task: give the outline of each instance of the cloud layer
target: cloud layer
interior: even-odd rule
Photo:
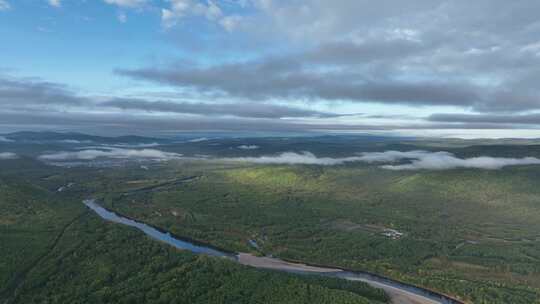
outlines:
[[[304,47],[290,47],[293,51],[241,60],[199,65],[195,63],[153,66],[136,69],[119,69],[117,73],[129,77],[200,92],[215,92],[231,97],[249,99],[300,99],[308,101],[345,101],[432,106],[456,106],[481,112],[515,113],[532,110],[540,110],[539,90],[535,82],[540,76],[540,45],[537,39],[540,29],[534,12],[540,10],[540,3],[536,1],[511,2],[502,0],[480,0],[472,4],[468,1],[431,1],[421,0],[401,2],[387,0],[376,2],[361,0],[346,0],[336,3],[319,0],[305,0],[290,2],[253,0],[243,2],[250,10],[237,21],[253,31],[264,28],[271,32],[263,36],[301,43]],[[194,1],[176,0],[170,4],[178,10],[176,16],[184,18],[196,6]],[[195,9],[203,16],[214,6],[222,17],[223,12],[215,2]]]
[[[115,99],[100,104],[100,106],[104,106],[130,110],[138,110],[152,112],[179,113],[214,116],[232,116],[254,118],[275,118],[298,117],[337,117],[341,115],[279,105],[260,103],[195,103],[181,102],[159,101],[151,101],[131,99]]]
[[[0,0],[0,11],[10,10],[9,9],[11,8],[10,3],[5,0]]]
[[[152,149],[139,149],[141,150],[133,149],[109,148],[103,148],[101,149],[92,149],[70,152],[58,152],[40,155],[39,159],[47,161],[85,160],[94,160],[100,158],[125,159],[139,159],[162,160],[179,159],[183,155],[179,154]]]
[[[514,158],[504,158],[484,156],[463,159],[457,157],[451,153],[442,151],[436,152],[418,150],[416,151],[404,151],[366,152],[348,157],[319,157],[310,152],[305,151],[300,153],[292,152],[285,152],[275,155],[270,155],[255,157],[244,157],[222,158],[217,160],[232,162],[247,162],[260,164],[319,165],[327,166],[338,165],[354,162],[360,162],[380,165],[381,168],[389,170],[446,170],[458,168],[468,168],[492,170],[500,169],[507,166],[528,165],[540,165],[540,159],[534,157]],[[151,149],[130,149],[106,147],[98,147],[77,151],[64,151],[39,155],[39,159],[46,161],[92,160],[101,159],[135,159],[158,160],[169,160],[182,158],[181,154]],[[0,154],[0,159],[12,159],[18,156],[13,153],[5,152]],[[256,149],[255,146],[239,146],[240,149]],[[201,160],[207,160],[207,157],[202,157]]]
[[[48,4],[54,7],[60,7],[62,6],[61,1],[62,0],[47,0]]]
[[[445,170],[459,168],[471,168],[492,170],[499,169],[507,166],[528,165],[536,165],[540,164],[540,159],[534,157],[516,158],[501,158],[484,156],[464,159],[458,158],[447,152],[438,152],[434,153],[428,153],[419,157],[411,157],[411,162],[406,164],[392,165],[385,165],[381,168],[392,170],[419,170],[423,169],[428,170]]]
[[[148,1],[146,0],[104,0],[105,3],[118,6],[118,7],[127,8],[137,8],[142,6],[148,3]]]
[[[10,152],[0,152],[0,160],[4,160],[17,159],[18,157],[18,155],[14,153]]]
[[[540,48],[539,1],[478,0],[473,3],[465,0],[428,0],[394,1],[342,0],[338,1],[314,0],[279,1],[275,0],[115,0],[81,1],[44,0],[21,3],[9,0],[0,0],[0,13],[7,16],[5,27],[6,60],[0,68],[0,131],[31,130],[73,130],[95,133],[171,133],[181,131],[252,131],[267,132],[386,131],[411,134],[410,130],[429,129],[435,134],[460,134],[489,129],[493,138],[519,129],[521,136],[540,136]],[[68,57],[57,52],[42,53],[27,46],[16,29],[21,29],[25,37],[33,37],[35,26],[24,12],[55,15],[36,30],[50,29],[47,34],[38,33],[45,49],[64,49]],[[73,30],[87,33],[85,45],[59,45]],[[104,25],[112,15],[127,23],[103,36],[95,28]],[[88,54],[104,56],[85,74],[72,68],[87,59]],[[23,71],[43,78],[10,77],[7,73],[22,75]],[[33,67],[14,66],[40,59]],[[402,115],[392,118],[383,114],[389,112]],[[79,16],[84,23],[67,16]],[[139,39],[123,40],[135,34]],[[60,83],[49,82],[45,79],[57,79]],[[53,11],[46,3],[59,8]],[[14,19],[22,23],[13,27]]]
[[[448,152],[432,152],[419,150],[403,152],[399,151],[371,152],[362,153],[357,156],[346,157],[342,158],[318,157],[312,153],[308,152],[297,153],[293,152],[287,152],[272,156],[229,158],[223,159],[227,161],[236,161],[267,164],[297,164],[320,165],[338,165],[350,162],[379,163],[393,163],[386,165],[382,165],[381,168],[391,170],[445,170],[459,168],[471,168],[492,170],[499,169],[507,166],[526,165],[536,165],[540,164],[540,159],[534,157],[516,158],[502,158],[485,156],[463,159],[459,158]]]
[[[241,145],[237,147],[238,149],[247,150],[252,150],[259,149],[260,147],[256,145]]]
[[[273,156],[248,157],[228,158],[222,160],[229,161],[235,161],[256,163],[267,164],[298,164],[321,165],[335,165],[342,164],[346,162],[358,161],[360,159],[357,157],[340,158],[320,157],[316,157],[313,153],[307,152],[298,153],[292,152],[286,152]]]

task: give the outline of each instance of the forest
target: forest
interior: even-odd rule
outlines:
[[[309,277],[253,269],[235,264],[230,261],[198,255],[178,250],[150,239],[135,230],[104,222],[73,197],[62,197],[38,185],[29,184],[25,178],[2,175],[0,182],[0,207],[3,211],[0,217],[0,287],[0,298],[8,303],[332,303],[387,303],[388,299],[384,292],[360,282],[349,282],[338,279]],[[39,172],[31,172],[26,178]]]
[[[536,165],[508,167],[498,170],[467,169],[395,171],[360,162],[327,166],[309,165],[261,164],[190,158],[149,163],[127,162],[109,167],[98,164],[68,166],[42,163],[30,156],[1,162],[0,185],[0,202],[4,211],[0,217],[1,254],[0,275],[1,296],[20,303],[59,303],[83,297],[110,303],[131,299],[135,302],[153,294],[151,301],[158,301],[161,296],[182,298],[189,302],[223,301],[224,297],[238,297],[250,302],[283,303],[285,294],[293,303],[305,299],[308,292],[318,299],[336,298],[332,302],[388,301],[387,295],[365,285],[324,278],[315,279],[301,276],[250,269],[225,261],[174,250],[131,229],[106,223],[88,212],[82,203],[83,199],[94,198],[111,210],[171,232],[175,235],[231,251],[273,256],[287,260],[371,272],[452,296],[466,303],[540,303],[540,174]],[[525,150],[521,145],[473,146],[449,142],[386,143],[378,148],[443,149],[464,157],[485,154],[487,150],[500,156],[522,156],[526,153],[537,153],[534,145]],[[333,153],[349,143],[339,142],[335,146],[311,144],[317,154]],[[268,292],[267,285],[258,285],[253,282],[272,282],[272,288],[279,290],[294,286],[294,292]],[[202,290],[211,285],[212,298],[201,297]],[[66,289],[60,287],[67,282],[73,287]],[[359,149],[364,144],[350,144]]]

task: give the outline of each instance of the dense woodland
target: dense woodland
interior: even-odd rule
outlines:
[[[327,279],[317,279],[253,270],[221,260],[191,255],[149,240],[136,231],[103,222],[87,212],[80,200],[93,196],[108,208],[183,236],[233,251],[268,254],[287,259],[374,272],[451,295],[470,303],[540,303],[540,171],[537,166],[510,167],[500,170],[458,169],[443,171],[390,171],[365,163],[330,166],[300,165],[260,165],[211,161],[173,161],[151,164],[143,168],[137,163],[113,167],[76,166],[71,168],[46,165],[31,158],[1,162],[0,203],[4,211],[0,216],[1,259],[0,264],[0,294],[23,303],[37,303],[71,301],[83,295],[102,302],[135,301],[151,301],[140,297],[179,297],[191,303],[210,301],[199,294],[210,285],[217,303],[227,297],[249,299],[249,303],[285,303],[284,295],[296,304],[302,299],[335,297],[334,303],[353,301],[385,301],[382,295],[362,284],[350,286],[346,283]],[[460,142],[443,147],[457,155],[470,156],[486,154],[488,150],[497,156],[513,156],[538,155],[538,146],[465,146]],[[380,146],[379,149],[400,148],[441,150],[441,142],[429,142],[422,146],[407,144]],[[318,150],[315,142],[305,144],[317,154],[325,155],[339,150],[340,144],[325,144]],[[389,228],[404,234],[395,240],[384,235]],[[70,183],[75,185],[59,193],[57,188]],[[288,142],[287,150],[296,143]]]
[[[347,167],[292,166],[256,166],[229,170],[203,171],[199,179],[173,187],[159,187],[146,192],[129,192],[134,183],[124,184],[123,190],[105,193],[103,198],[110,208],[164,228],[176,233],[232,250],[256,252],[247,241],[254,238],[266,254],[273,254],[283,258],[371,271],[454,295],[472,303],[532,303],[538,300],[540,281],[540,246],[537,240],[540,235],[540,216],[537,169],[533,167],[510,168],[497,171],[475,170],[456,170],[441,172],[390,172],[367,166]],[[384,230],[390,228],[403,232],[405,236],[396,240],[383,236]],[[180,164],[177,168],[179,176],[186,173]],[[140,180],[141,176],[131,176],[131,180]]]
[[[381,291],[370,287],[363,283],[353,283],[338,279],[310,277],[266,271],[261,271],[238,265],[227,260],[182,252],[148,238],[136,230],[105,222],[84,208],[80,201],[60,198],[52,192],[21,181],[15,182],[13,177],[2,176],[0,186],[0,206],[4,212],[0,217],[0,242],[2,246],[0,261],[0,298],[8,303],[330,303],[387,303],[387,296]]]

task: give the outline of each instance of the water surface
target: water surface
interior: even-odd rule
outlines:
[[[143,223],[117,215],[117,214],[106,209],[97,204],[94,200],[85,200],[84,204],[89,208],[95,212],[102,218],[106,220],[136,228],[140,230],[150,237],[173,246],[178,249],[187,250],[195,253],[213,256],[230,258],[235,256],[228,253],[204,246],[194,244],[190,242],[181,240],[172,236],[167,232],[163,232],[155,228]]]
[[[244,265],[262,269],[266,269],[300,274],[307,275],[318,275],[335,277],[353,281],[361,281],[367,283],[371,286],[385,290],[391,298],[391,302],[395,304],[447,304],[462,303],[442,295],[420,288],[368,273],[347,271],[336,268],[315,266],[298,263],[294,263],[271,257],[261,257],[246,253],[233,254],[206,246],[197,244],[174,237],[168,232],[161,231],[146,224],[121,216],[98,205],[94,200],[91,199],[83,201],[86,206],[95,212],[102,218],[106,220],[136,228],[140,230],[150,237],[168,244],[178,249],[190,251],[194,253],[201,254],[230,259]]]

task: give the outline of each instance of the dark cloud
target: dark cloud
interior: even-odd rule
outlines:
[[[374,61],[386,60],[385,61],[398,59],[407,56],[420,53],[429,49],[427,46],[419,42],[403,39],[386,39],[382,40],[376,39],[372,39],[357,43],[353,43],[346,41],[339,41],[323,44],[316,48],[307,52],[302,56],[304,60],[317,64],[322,64],[324,63],[332,65],[339,64],[365,64]]]
[[[11,112],[0,111],[0,130],[16,130],[20,129],[35,130],[51,129],[56,130],[78,130],[88,132],[127,134],[150,134],[164,132],[213,131],[250,132],[295,132],[360,130],[385,130],[385,127],[370,125],[346,125],[331,123],[322,125],[302,123],[278,119],[250,118],[196,117],[189,117],[178,115],[149,115],[129,113],[67,113],[59,111],[25,112]]]
[[[0,129],[7,131],[24,129],[31,130],[77,130],[89,132],[126,134],[131,133],[142,133],[151,134],[167,132],[218,131],[244,132],[248,131],[265,132],[386,131],[401,129],[493,129],[514,128],[521,124],[535,124],[538,120],[538,115],[490,115],[453,116],[435,115],[427,119],[430,123],[412,122],[405,124],[389,124],[379,125],[362,121],[343,123],[328,121],[316,123],[306,123],[301,120],[281,119],[286,117],[297,118],[305,117],[314,118],[334,118],[338,116],[349,116],[265,103],[249,102],[217,104],[162,101],[151,101],[144,99],[113,98],[99,102],[90,97],[80,97],[63,85],[32,79],[0,79],[3,107],[0,111]],[[392,88],[372,86],[372,90],[363,92],[381,98],[391,99],[399,95]],[[366,119],[388,117],[351,114]],[[450,97],[434,96],[438,90],[432,88],[434,99],[442,100]],[[276,70],[286,69],[286,65],[271,67]],[[321,84],[320,92],[331,95]],[[418,89],[429,91],[428,87]],[[401,117],[406,120],[412,117]],[[402,88],[400,92],[406,91]]]
[[[342,116],[338,114],[317,111],[282,105],[252,102],[234,103],[175,102],[166,100],[154,101],[145,99],[123,98],[103,98],[82,97],[73,92],[63,85],[44,81],[37,79],[20,79],[4,77],[0,77],[0,101],[6,110],[29,110],[27,111],[54,109],[73,109],[81,111],[100,110],[111,108],[122,110],[135,110],[151,112],[193,114],[207,116],[231,116],[251,118],[274,118],[307,117],[328,118]]]
[[[70,91],[65,86],[58,84],[30,78],[24,79],[20,79],[5,77],[0,77],[0,103],[5,106],[9,105],[22,107],[30,105],[52,105],[75,106],[83,104],[87,102],[86,98],[79,97]]]
[[[433,114],[428,117],[428,121],[437,122],[459,123],[478,124],[483,124],[487,123],[496,124],[512,124],[535,125],[540,125],[540,114],[507,115],[476,114]]]
[[[214,116],[230,116],[260,118],[275,118],[298,117],[336,117],[341,115],[290,107],[272,104],[254,103],[215,103],[211,104],[207,103],[171,102],[163,101],[152,101],[128,99],[116,99],[99,104],[102,106],[113,107],[129,110],[139,110],[151,112],[159,112],[180,113],[201,115]]]
[[[231,32],[225,37],[221,31],[192,36],[191,28],[180,40],[192,47],[181,52],[184,56],[174,63],[164,64],[162,58],[155,59],[158,64],[134,69],[118,68],[115,73],[131,78],[174,87],[190,98],[190,102],[177,102],[176,89],[171,96],[132,95],[129,99],[118,96],[99,98],[83,96],[63,85],[35,79],[0,78],[0,127],[65,128],[113,130],[121,133],[175,131],[312,131],[423,129],[494,129],[539,128],[540,114],[531,114],[540,110],[540,44],[539,1],[478,0],[473,2],[462,0],[369,1],[365,0],[299,0],[295,1],[247,1],[248,10],[239,9],[238,29],[243,33]],[[407,113],[376,113],[376,108],[369,106],[369,115],[357,115],[356,120],[331,113],[309,109],[308,104],[319,101],[357,109],[362,103],[401,104],[412,106],[450,106],[476,114],[435,114],[421,120],[412,109]],[[212,56],[193,49],[194,41],[199,39],[205,47],[211,46]],[[396,122],[377,125],[372,120],[395,118]],[[222,39],[235,46],[228,49]]]
[[[475,109],[486,112],[519,112],[540,107],[536,87],[514,89],[510,87],[511,83],[496,85],[482,85],[466,78],[451,79],[434,76],[422,78],[402,76],[403,72],[386,64],[401,53],[402,58],[408,56],[408,52],[399,48],[400,43],[409,43],[400,41],[394,50],[391,45],[367,47],[354,46],[349,43],[342,43],[324,46],[301,56],[297,55],[286,58],[274,58],[206,67],[147,68],[132,70],[118,69],[117,73],[125,76],[189,89],[199,92],[209,92],[248,99],[291,99],[314,100],[345,100],[359,102],[374,102],[394,104],[425,105],[449,105]]]
[[[0,132],[7,132],[18,130],[77,130],[83,132],[103,134],[150,134],[205,131],[216,132],[224,131],[229,132],[306,132],[389,131],[406,129],[415,130],[446,129],[511,129],[515,126],[492,123],[465,123],[461,124],[447,123],[436,123],[426,124],[422,123],[400,124],[389,124],[381,125],[358,122],[354,124],[328,123],[322,123],[314,124],[280,119],[204,117],[188,117],[174,114],[166,115],[138,114],[127,112],[105,113],[95,113],[52,111],[28,112],[0,111]]]
[[[348,100],[364,102],[378,102],[402,104],[431,105],[455,105],[468,106],[480,99],[479,93],[480,89],[468,83],[432,80],[418,81],[404,81],[389,79],[370,79],[362,73],[346,70],[316,72],[312,67],[308,70],[302,64],[296,63],[291,64],[286,67],[274,66],[270,60],[263,62],[252,62],[224,65],[207,68],[175,69],[156,69],[152,68],[135,70],[116,70],[119,74],[139,79],[148,80],[180,87],[193,89],[201,92],[211,90],[231,96],[251,99],[294,98],[324,100]],[[277,64],[281,65],[283,61],[278,59]]]
[[[536,13],[540,8],[540,2],[526,1],[479,0],[472,3],[468,1],[381,1],[347,0],[336,3],[319,0],[305,0],[297,2],[268,2],[256,6],[263,18],[245,18],[246,22],[263,22],[279,36],[280,32],[302,46],[292,48],[301,51],[244,61],[201,66],[194,65],[149,67],[137,69],[118,69],[117,73],[129,77],[192,90],[201,94],[211,92],[248,99],[340,100],[430,106],[455,106],[480,112],[503,113],[518,113],[540,108],[540,88],[535,84],[540,77],[540,27]]]

